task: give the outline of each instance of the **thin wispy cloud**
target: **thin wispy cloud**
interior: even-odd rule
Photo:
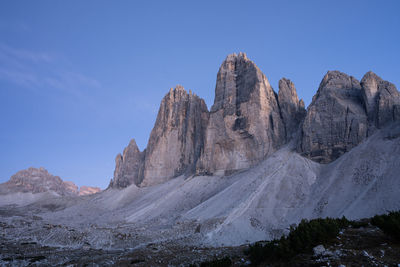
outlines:
[[[13,47],[0,42],[0,80],[2,80],[16,85],[22,89],[33,91],[39,93],[46,93],[54,91],[72,96],[73,97],[82,98],[87,90],[101,88],[100,82],[95,79],[70,69],[66,67],[61,58],[45,52],[35,51]]]

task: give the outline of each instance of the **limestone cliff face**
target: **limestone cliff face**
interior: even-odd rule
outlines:
[[[400,94],[394,84],[383,80],[378,76],[374,73],[370,71],[364,75],[361,81],[362,91],[362,95],[367,114],[368,114],[368,120],[370,124],[371,132],[375,128],[381,128],[392,121],[396,121],[400,119]]]
[[[296,134],[300,124],[305,117],[306,113],[303,100],[299,101],[295,86],[293,82],[286,78],[282,78],[279,82],[278,100],[281,112],[282,117],[285,127],[285,131],[286,141],[288,141]]]
[[[306,117],[302,126],[302,135],[297,150],[307,157],[318,162],[324,163],[328,163],[336,159],[357,145],[371,134],[373,133],[376,128],[381,128],[394,121],[400,120],[400,94],[393,84],[383,80],[378,76],[372,72],[366,73],[362,79],[361,83],[354,78],[338,71],[330,71],[325,76],[321,83],[316,95],[308,108]]]
[[[293,82],[283,77],[279,82],[279,94],[275,93],[264,74],[260,70],[244,53],[228,55],[220,67],[217,77],[214,103],[209,113],[203,100],[192,93],[187,93],[180,85],[173,89],[162,99],[156,122],[145,151],[140,152],[133,139],[122,155],[116,157],[116,167],[111,186],[121,188],[134,184],[138,186],[149,186],[164,182],[179,175],[204,174],[226,175],[238,170],[252,167],[293,139],[297,147],[297,151],[304,156],[321,163],[329,163],[359,144],[377,128],[381,128],[393,121],[400,120],[400,94],[394,85],[382,79],[372,72],[368,72],[361,81],[338,71],[329,71],[322,80],[318,90],[306,112],[303,101],[299,99]]]
[[[191,92],[188,93],[182,86],[176,86],[176,89],[171,89],[167,95],[162,100],[154,128],[151,133],[145,155],[143,176],[143,180],[140,185],[147,186],[161,183],[173,177],[183,174],[187,174],[194,173],[196,164],[201,153],[204,143],[205,132],[208,122],[209,115],[207,107],[203,99],[200,98]]]
[[[143,178],[143,169],[145,152],[141,152],[138,147],[134,139],[132,139],[129,144],[124,150],[122,155],[118,154],[115,160],[116,165],[114,173],[114,177],[109,185],[114,188],[124,188],[132,184],[138,185],[142,182]]]
[[[368,125],[367,120],[367,115],[364,108],[361,92],[361,86],[358,80],[352,77],[338,71],[329,71],[323,79],[316,94],[313,98],[312,102],[308,108],[307,113],[302,126],[302,135],[300,143],[297,150],[307,157],[321,163],[327,163],[334,160],[357,145],[366,138]]]
[[[284,124],[281,117],[276,94],[273,90],[264,74],[260,70],[244,53],[230,54],[222,64],[218,72],[215,93],[215,100],[210,112],[210,118],[206,134],[206,141],[203,153],[197,167],[198,173],[208,173],[225,174],[235,170],[247,168],[257,163],[275,150],[285,142],[285,133]]]

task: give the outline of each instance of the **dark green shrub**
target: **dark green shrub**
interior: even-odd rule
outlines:
[[[392,237],[399,242],[400,242],[400,212],[398,211],[396,212],[391,212],[387,215],[377,215],[372,218],[371,221],[372,224],[380,228],[383,232]]]
[[[284,235],[281,239],[264,242],[258,242],[253,245],[250,245],[246,253],[253,265],[257,265],[262,262],[269,260],[288,260],[300,253],[312,252],[312,248],[322,243],[329,242],[339,234],[340,230],[348,226],[351,223],[344,217],[341,219],[332,219],[332,218],[308,220],[302,220],[298,226],[294,228],[291,228],[290,232],[286,238]]]

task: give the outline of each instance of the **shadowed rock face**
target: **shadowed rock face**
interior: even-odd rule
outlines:
[[[373,133],[376,128],[381,128],[390,123],[400,119],[400,94],[393,84],[383,80],[378,76],[372,72],[366,73],[360,83],[353,77],[337,71],[330,71],[325,76],[321,83],[316,95],[308,108],[306,117],[302,126],[302,136],[297,150],[307,157],[321,163],[328,163],[336,159],[346,152],[356,146],[368,136]]]
[[[259,69],[244,53],[230,54],[222,64],[218,72],[215,93],[215,100],[210,112],[210,118],[206,134],[206,141],[203,154],[197,166],[198,173],[224,173],[249,167],[257,163],[278,148],[285,140],[284,125],[281,118],[276,94],[273,90],[264,74]]]
[[[362,91],[362,95],[367,114],[368,114],[368,120],[370,124],[371,132],[375,128],[381,128],[387,124],[391,122],[396,121],[400,119],[400,94],[394,84],[383,80],[378,76],[374,73],[370,71],[364,75],[361,81]]]
[[[151,133],[146,151],[145,158],[143,176],[143,180],[140,185],[147,186],[157,184],[182,174],[189,174],[194,173],[197,161],[201,154],[204,143],[205,132],[207,125],[209,116],[207,107],[203,99],[200,98],[191,92],[188,93],[182,86],[178,86],[171,90],[162,100],[154,128]]]
[[[323,79],[316,94],[313,98],[312,102],[308,108],[306,116],[302,126],[302,134],[300,143],[298,149],[303,155],[315,161],[322,163],[327,163],[336,159],[349,150],[357,145],[366,138],[368,125],[367,120],[367,115],[364,108],[361,92],[361,86],[358,80],[352,77],[338,71],[329,71]]]
[[[118,154],[115,160],[116,164],[114,173],[114,177],[111,182],[109,186],[116,188],[124,188],[132,184],[138,185],[142,182],[143,176],[143,169],[145,152],[140,152],[140,151],[134,139],[132,139],[129,144],[124,150],[122,155]]]
[[[293,135],[297,133],[297,129],[304,118],[306,113],[303,100],[299,101],[295,86],[293,82],[288,79],[282,78],[279,82],[278,100],[281,112],[282,117],[285,127],[285,131],[286,141],[289,141]]]

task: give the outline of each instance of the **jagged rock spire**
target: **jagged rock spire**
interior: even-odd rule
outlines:
[[[307,113],[302,126],[302,135],[298,149],[302,154],[318,162],[325,163],[331,162],[364,140],[367,134],[367,117],[362,103],[361,88],[359,81],[353,77],[337,71],[329,71],[324,77],[317,92],[308,108]]]
[[[282,78],[279,82],[278,100],[281,112],[282,117],[285,127],[286,141],[289,141],[291,139],[292,135],[296,134],[298,128],[306,113],[303,100],[299,100],[294,83],[290,79]]]
[[[248,59],[245,53],[228,55],[218,71],[215,93],[215,100],[210,112],[210,119],[206,135],[206,142],[202,156],[197,167],[199,173],[228,173],[232,171],[252,166],[277,149],[284,141],[284,125],[281,118],[276,95],[265,76],[255,64],[255,63]]]
[[[396,121],[400,119],[400,94],[394,84],[383,80],[377,75],[371,71],[368,71],[364,76],[361,81],[362,91],[362,96],[365,104],[365,108],[368,115],[368,119],[370,123],[370,127],[381,128],[392,121]],[[371,128],[371,133],[373,130]]]
[[[162,100],[154,128],[151,133],[146,151],[143,176],[143,180],[140,186],[147,186],[157,184],[182,174],[194,173],[196,164],[203,147],[206,127],[208,122],[208,110],[204,100],[193,94],[188,93],[182,86],[178,85],[175,89],[171,89],[169,93]]]
[[[114,177],[110,184],[111,187],[118,188],[124,188],[132,184],[139,185],[142,181],[142,174],[143,170],[144,158],[145,153],[140,151],[136,143],[135,139],[132,139],[129,144],[124,150],[122,155],[120,154],[117,155],[115,161],[116,165],[114,173]]]

